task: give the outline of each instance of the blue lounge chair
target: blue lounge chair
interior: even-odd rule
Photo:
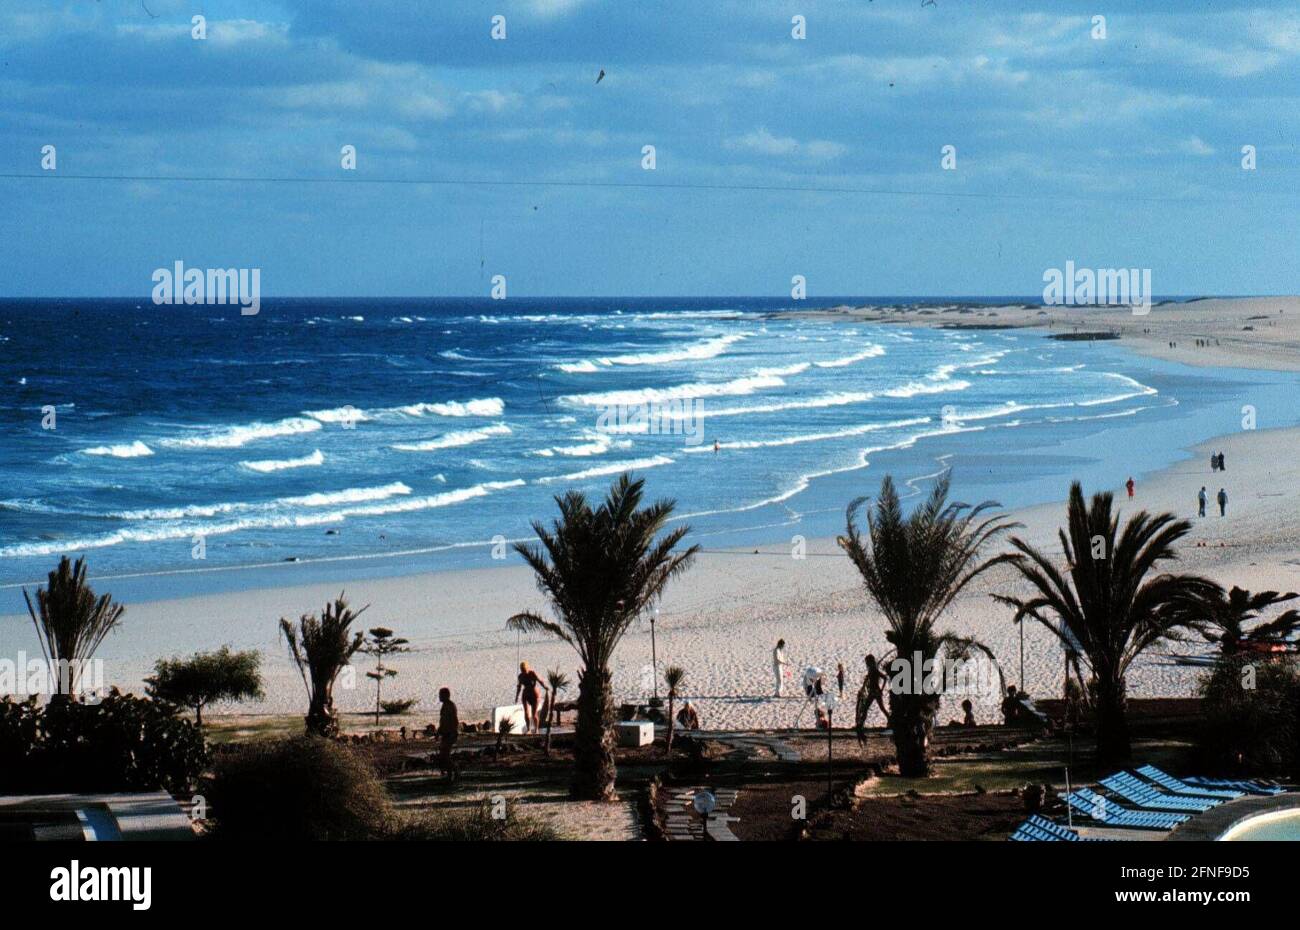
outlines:
[[[1077,812],[1108,826],[1142,829],[1152,829],[1167,830],[1188,820],[1190,815],[1186,814],[1131,810],[1086,788],[1080,788],[1070,794],[1058,795]]]
[[[1018,841],[1079,841],[1083,839],[1073,830],[1058,824],[1039,815],[1033,814],[1011,835],[1010,839]]]
[[[1260,795],[1274,795],[1284,793],[1286,789],[1276,785],[1267,784],[1252,780],[1235,780],[1199,777],[1190,777],[1184,780],[1191,785],[1222,789],[1238,790],[1249,794]]]
[[[1143,809],[1174,811],[1203,812],[1223,803],[1222,799],[1182,797],[1169,794],[1127,772],[1120,772],[1100,780],[1100,784],[1125,800]]]
[[[1075,834],[1068,837],[1059,836],[1055,833],[1044,830],[1026,821],[1019,826],[1009,838],[1012,841],[1048,841],[1077,840],[1081,839]]]
[[[1136,773],[1168,791],[1174,794],[1186,796],[1219,798],[1225,800],[1243,797],[1244,792],[1237,790],[1203,787],[1189,784],[1167,773],[1153,765],[1146,765],[1136,769]]]
[[[1109,841],[1108,838],[1080,836],[1075,830],[1033,813],[1008,839],[1015,841]]]

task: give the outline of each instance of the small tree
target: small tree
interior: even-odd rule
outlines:
[[[505,737],[513,732],[514,728],[514,722],[508,717],[503,717],[499,722],[497,730],[497,739],[495,747],[495,758],[499,758],[504,744]]]
[[[395,677],[398,673],[396,669],[384,666],[384,659],[391,655],[409,652],[408,640],[401,638],[394,638],[392,629],[378,627],[370,630],[368,639],[363,642],[358,651],[376,657],[376,667],[374,671],[367,672],[366,676],[376,682],[375,724],[378,728],[381,709],[381,699],[382,681],[388,677]]]
[[[66,698],[77,693],[81,672],[107,634],[119,624],[126,607],[114,603],[110,594],[97,597],[86,581],[86,567],[84,557],[73,563],[64,555],[55,571],[49,572],[47,587],[37,589],[35,605],[24,587],[23,595],[47,665],[57,667],[56,694]]]
[[[194,710],[197,724],[201,730],[203,708],[214,701],[262,700],[263,696],[263,682],[259,671],[260,653],[256,651],[232,652],[228,645],[215,652],[201,652],[187,658],[174,657],[156,662],[154,675],[145,679],[147,693],[150,697]]]
[[[559,693],[570,685],[570,680],[568,676],[557,668],[547,671],[547,677],[550,693],[546,724],[547,728],[544,749],[545,754],[549,756],[551,736],[552,721],[558,719],[558,711],[556,706]]]
[[[309,698],[309,709],[305,719],[307,734],[331,737],[338,734],[338,724],[333,704],[332,689],[336,678],[362,645],[365,634],[350,632],[350,625],[366,608],[354,611],[347,604],[345,594],[341,593],[339,598],[324,607],[319,618],[312,614],[302,614],[296,626],[286,618],[281,618],[280,629],[287,643],[290,654],[303,679]]]
[[[668,666],[663,673],[665,682],[668,687],[668,725],[666,753],[671,758],[675,721],[674,710],[675,700],[679,693],[679,689],[685,678],[685,670],[677,666]]]

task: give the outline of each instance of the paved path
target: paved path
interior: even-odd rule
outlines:
[[[728,825],[740,819],[728,814],[738,795],[738,789],[724,788],[711,791],[716,800],[716,805],[706,818],[695,810],[694,800],[698,792],[711,790],[704,786],[669,789],[669,801],[667,819],[667,837],[669,841],[739,841]]]

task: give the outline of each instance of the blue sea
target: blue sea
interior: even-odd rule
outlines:
[[[1295,424],[1291,379],[1280,374],[1186,367],[1137,357],[1116,342],[1054,342],[1044,330],[965,330],[775,318],[793,302],[769,299],[267,299],[256,316],[241,316],[238,306],[156,306],[146,300],[0,301],[0,586],[40,580],[63,553],[87,555],[93,577],[114,579],[118,597],[159,597],[208,590],[514,563],[500,542],[529,538],[531,520],[552,518],[554,495],[573,489],[597,495],[624,469],[645,477],[650,497],[672,497],[694,540],[710,548],[767,543],[838,533],[848,500],[874,491],[888,471],[912,494],[935,472],[951,467],[958,497],[1019,505],[1062,498],[1071,479],[1108,489],[1179,459],[1187,445],[1239,428],[1243,403],[1256,407],[1260,428]],[[939,319],[992,323],[987,308],[1016,298],[950,299],[935,302]],[[880,298],[831,298],[822,305],[880,303]]]

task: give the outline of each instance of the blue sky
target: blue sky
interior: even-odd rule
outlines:
[[[512,295],[788,295],[792,274],[807,276],[808,294],[1036,294],[1048,267],[1150,267],[1156,294],[1296,293],[1300,218],[1300,13],[1294,4],[1135,2],[847,0],[504,0],[243,2],[239,0],[5,0],[0,6],[0,174],[43,177],[0,179],[0,296],[147,296],[152,270],[180,260],[197,267],[260,267],[263,295],[486,295],[491,274],[506,274]],[[329,184],[74,180],[73,175],[339,179]],[[381,179],[574,183],[581,186],[364,183]],[[41,146],[57,146],[59,179],[40,171]],[[357,146],[357,171],[339,169],[339,148]],[[190,38],[190,16],[207,16],[208,39]],[[1241,170],[1241,146],[1256,146],[1258,170]],[[507,39],[491,40],[491,16],[505,15]],[[956,146],[957,170],[941,169],[942,146]],[[807,39],[790,38],[793,14],[806,17]],[[657,169],[641,169],[641,148],[657,147]],[[1093,39],[1093,15],[1105,15],[1107,38]]]

